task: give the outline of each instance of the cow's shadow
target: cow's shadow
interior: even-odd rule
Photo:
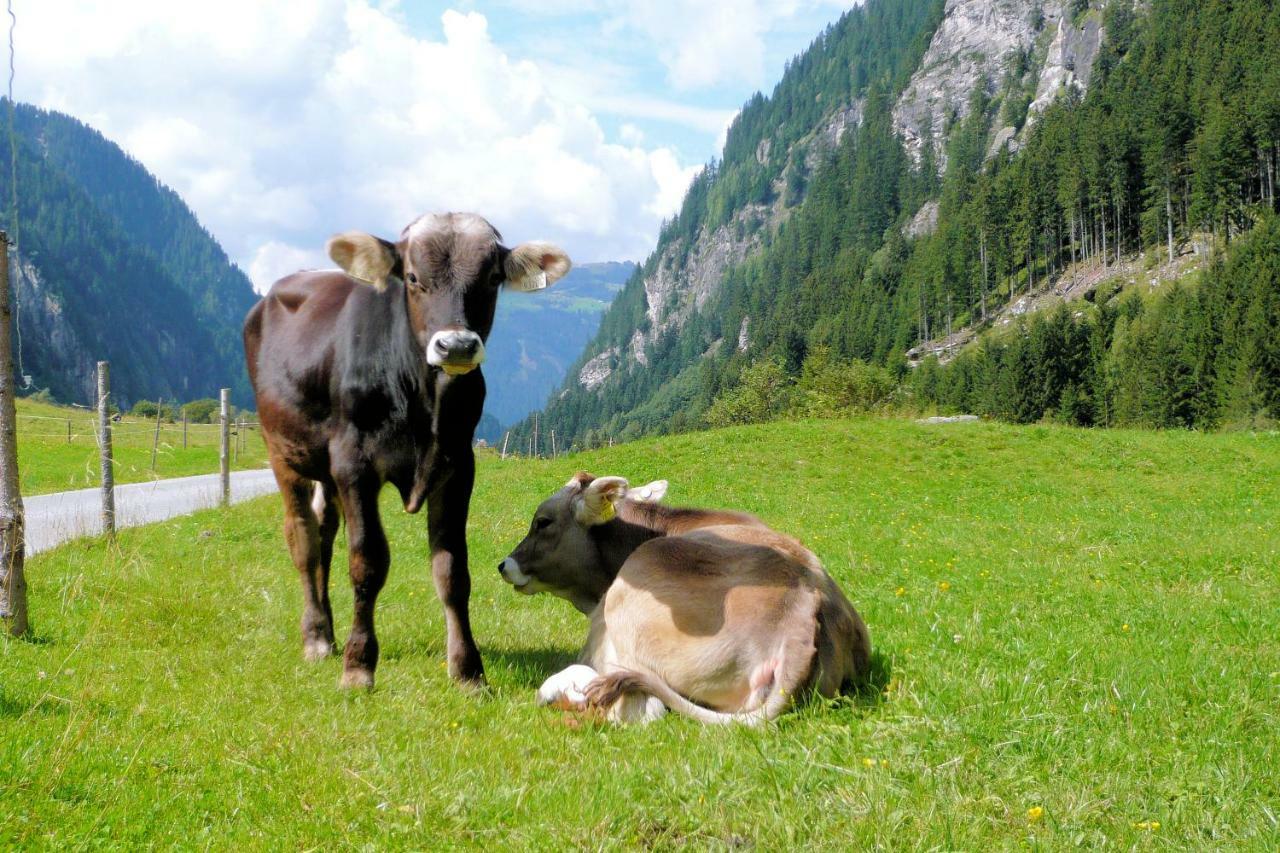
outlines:
[[[892,681],[893,669],[893,661],[892,652],[876,648],[871,652],[867,674],[845,691],[844,696],[859,707],[870,708],[882,704],[885,699],[885,692]]]
[[[579,650],[563,647],[544,647],[540,648],[489,648],[482,651],[487,666],[491,671],[502,670],[506,676],[503,680],[520,687],[537,688],[549,677],[574,663],[578,659]]]

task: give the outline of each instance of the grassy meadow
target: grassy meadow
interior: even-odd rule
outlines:
[[[93,487],[100,483],[100,469],[96,412],[20,399],[16,400],[21,490],[27,495]],[[155,435],[155,420],[126,416],[114,424],[112,437],[115,477],[118,484],[217,472],[219,468],[219,426],[215,424],[189,424],[185,449],[182,423],[161,422],[154,471],[150,462]],[[265,447],[258,430],[247,430],[243,449],[235,455],[233,468],[262,468],[266,463]]]
[[[477,696],[453,688],[443,669],[443,621],[429,575],[423,517],[404,515],[387,490],[384,509],[395,557],[377,614],[383,657],[373,693],[339,692],[340,660],[304,664],[297,630],[301,595],[282,542],[276,497],[122,533],[116,543],[76,542],[28,561],[34,640],[0,640],[0,847],[61,849],[152,845],[191,848],[537,848],[980,849],[1093,847],[1276,850],[1280,838],[1280,434],[1209,435],[863,420],[770,425],[642,441],[554,461],[482,459],[470,530],[475,625],[491,687]],[[706,728],[672,716],[645,728],[602,728],[532,704],[541,679],[571,660],[585,636],[586,620],[560,599],[520,597],[500,581],[495,565],[523,535],[536,504],[578,469],[672,482],[667,502],[746,508],[805,540],[842,584],[868,623],[878,658],[872,687],[857,697],[808,704],[762,731]],[[339,632],[350,624],[350,592],[341,555],[333,568]]]

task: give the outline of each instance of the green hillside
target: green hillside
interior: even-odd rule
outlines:
[[[443,669],[443,622],[430,577],[423,518],[404,515],[388,491],[384,505],[395,562],[378,614],[383,657],[375,693],[338,691],[339,661],[304,665],[297,636],[300,593],[280,535],[277,498],[121,533],[117,545],[78,542],[28,562],[35,642],[0,642],[0,846],[26,849],[110,846],[469,848],[1048,849],[1274,849],[1279,846],[1280,742],[1273,736],[1280,693],[1280,525],[1280,435],[1211,434],[866,420],[804,422],[655,439],[552,461],[482,459],[470,531],[474,621],[492,688],[478,697],[452,688]],[[524,534],[535,505],[577,469],[672,481],[670,502],[747,508],[809,543],[848,592],[870,627],[879,670],[864,696],[806,706],[763,731],[708,729],[671,717],[645,729],[600,729],[533,706],[533,691],[547,674],[570,661],[585,636],[586,620],[562,600],[516,596],[492,568]],[[342,556],[333,570],[340,633],[349,625],[350,595]]]
[[[1233,3],[1169,0],[1071,3],[1069,12],[1080,21],[1096,19],[1104,36],[1085,95],[1071,88],[1035,115],[1027,111],[1051,32],[1042,28],[1034,50],[1008,57],[999,85],[969,93],[967,114],[947,117],[945,145],[924,144],[917,161],[895,128],[895,106],[937,23],[918,2],[919,19],[907,18],[893,0],[868,0],[792,63],[771,98],[753,98],[730,134],[723,157],[693,185],[678,217],[665,229],[653,255],[616,301],[580,363],[601,359],[608,378],[587,387],[573,374],[539,420],[582,445],[707,425],[706,411],[738,385],[750,365],[771,361],[794,378],[814,351],[886,367],[903,377],[911,348],[965,327],[984,329],[1002,307],[1064,285],[1071,270],[1102,269],[1138,255],[1229,254],[1233,244],[1279,209],[1280,129],[1280,6],[1261,0]],[[1194,414],[1153,412],[1154,402],[1116,419],[1105,390],[1079,369],[1040,407],[1041,413],[1070,410],[1073,424],[1212,425],[1276,419],[1272,338],[1276,284],[1224,281],[1228,292],[1267,288],[1255,301],[1264,317],[1228,330],[1213,318],[1250,312],[1243,302],[1218,313],[1200,311],[1205,339],[1197,352],[1231,350],[1224,369],[1237,370],[1239,353],[1261,350],[1241,393],[1201,406]],[[683,260],[732,242],[732,233],[708,230],[719,222],[756,235],[759,242],[709,286]],[[802,142],[820,133],[832,108],[853,108],[858,121],[811,165],[815,150]],[[1206,388],[1238,380],[1208,375],[1203,357],[1193,381]],[[1138,351],[1135,376],[1158,372],[1167,366]],[[1280,252],[1272,239],[1257,270],[1280,269]],[[1072,352],[1025,356],[1069,361]],[[998,128],[1012,133],[1013,146],[999,144]],[[761,217],[733,218],[754,203]]]
[[[62,402],[89,403],[93,394],[93,368],[97,359],[112,362],[113,393],[128,406],[140,399],[193,399],[217,395],[219,387],[231,387],[236,404],[252,404],[239,335],[243,317],[257,299],[246,276],[232,262],[183,201],[114,143],[70,116],[18,103],[15,113],[19,205],[17,227],[10,220],[10,150],[0,145],[0,222],[18,242],[13,290],[19,303],[23,370],[32,377],[31,390],[47,389]]]

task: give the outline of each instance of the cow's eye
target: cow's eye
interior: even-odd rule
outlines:
[[[408,275],[407,279],[410,284],[418,284],[418,279],[416,274],[411,272]]]
[[[534,529],[538,531],[544,530],[550,526],[552,522],[550,518],[545,517],[535,518],[534,525]]]

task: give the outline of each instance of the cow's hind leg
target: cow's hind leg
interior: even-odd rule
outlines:
[[[350,575],[354,596],[354,612],[351,630],[345,647],[342,686],[349,688],[372,688],[379,655],[379,649],[374,627],[374,610],[377,597],[386,580],[390,561],[389,546],[379,517],[377,501],[380,483],[370,478],[351,484],[340,484],[341,508],[346,519]]]
[[[327,622],[328,629],[327,638],[330,650],[325,654],[331,654],[336,647],[334,638],[332,609],[329,596],[329,586],[334,543],[340,522],[340,505],[335,487],[330,484],[317,483],[313,495],[312,506],[318,521],[320,552],[320,587],[322,594],[322,606]]]
[[[334,653],[334,638],[332,617],[328,596],[328,561],[323,559],[322,539],[319,525],[312,503],[313,482],[297,474],[282,463],[273,463],[273,468],[284,503],[284,533],[287,545],[301,581],[304,603],[301,625],[304,655],[309,660],[318,660]]]

